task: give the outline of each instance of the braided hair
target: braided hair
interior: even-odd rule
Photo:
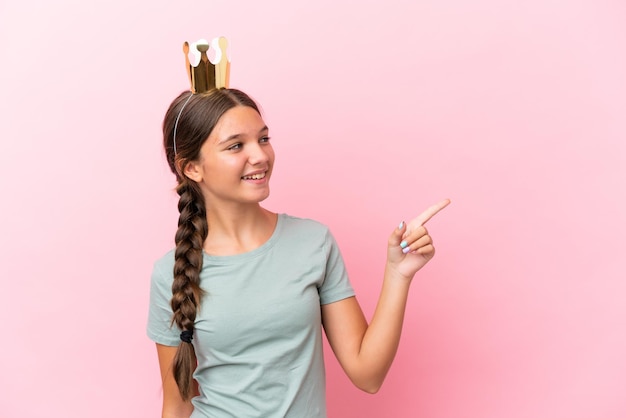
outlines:
[[[176,190],[180,198],[178,204],[179,216],[178,227],[175,237],[175,258],[173,277],[171,306],[173,314],[172,327],[175,323],[181,331],[181,341],[173,361],[172,370],[182,398],[186,400],[192,397],[193,375],[196,365],[196,359],[192,339],[196,315],[204,292],[200,285],[200,275],[203,259],[203,245],[208,235],[205,199],[198,184],[184,175],[186,165],[200,158],[200,149],[224,113],[235,106],[248,106],[260,113],[257,105],[247,94],[235,89],[219,89],[192,95],[189,91],[181,93],[171,104],[166,113],[163,123],[164,148],[169,166],[176,177],[178,183]]]

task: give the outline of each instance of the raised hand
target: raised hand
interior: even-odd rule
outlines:
[[[435,252],[432,239],[424,225],[427,222],[440,211],[450,204],[450,200],[446,199],[436,204],[431,206],[407,224],[403,222],[392,232],[388,242],[388,253],[387,260],[388,268],[391,268],[408,280],[412,279],[416,272],[424,266],[434,256]]]

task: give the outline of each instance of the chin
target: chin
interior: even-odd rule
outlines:
[[[261,202],[267,199],[270,195],[269,191],[263,195],[258,201],[259,202]]]
[[[255,196],[248,196],[247,201],[251,203],[259,203],[267,199],[270,195],[270,194],[269,190],[265,191],[266,192],[256,194]]]

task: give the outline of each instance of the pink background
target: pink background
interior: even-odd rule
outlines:
[[[181,43],[225,34],[231,41],[232,85],[249,92],[262,104],[278,157],[269,209],[327,222],[339,242],[365,313],[371,315],[378,292],[388,234],[402,218],[407,220],[441,198],[450,197],[454,203],[429,223],[439,254],[414,280],[400,352],[381,392],[373,397],[354,389],[327,351],[329,417],[482,417],[626,417],[626,285],[623,265],[626,229],[626,3],[620,0],[332,1],[57,1],[0,1],[1,108],[2,144],[0,155],[2,201],[0,221],[2,352],[0,358],[0,416],[5,417],[155,417],[160,412],[160,383],[154,346],[145,335],[149,279],[153,261],[172,246],[177,215],[173,176],[168,172],[160,146],[160,124],[168,103],[187,86]]]

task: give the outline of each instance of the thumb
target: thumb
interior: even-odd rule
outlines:
[[[390,247],[399,247],[402,241],[402,237],[406,229],[406,222],[403,221],[394,229],[389,238],[388,243]]]

